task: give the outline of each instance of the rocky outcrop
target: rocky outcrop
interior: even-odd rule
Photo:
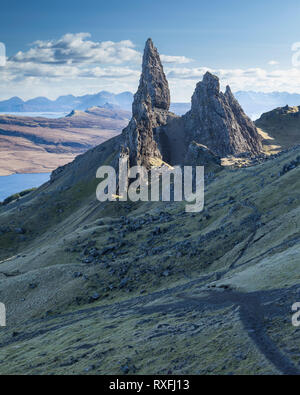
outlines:
[[[155,48],[151,39],[148,39],[146,43],[143,60],[142,73],[138,90],[134,97],[132,112],[132,118],[128,126],[123,132],[124,140],[124,144],[121,148],[122,156],[126,151],[129,158],[130,165],[141,165],[150,168],[153,161],[162,159],[162,155],[155,140],[156,129],[166,124],[169,116],[170,98],[169,86],[156,48]]]
[[[213,153],[212,151],[205,146],[201,144],[195,143],[197,142],[193,142],[189,145],[185,160],[185,164],[189,166],[204,166],[205,170],[207,170],[211,172],[215,172],[221,170],[222,168],[221,162],[221,158]]]
[[[283,107],[280,107],[261,115],[259,119],[255,121],[255,125],[261,130],[264,139],[263,144],[270,153],[277,153],[279,152],[300,144],[300,106],[287,106]]]
[[[185,138],[189,141],[195,141],[206,146],[216,154],[222,157],[248,152],[254,155],[258,154],[262,149],[261,139],[254,124],[244,112],[232,93],[228,86],[225,93],[221,93],[219,78],[208,72],[204,75],[203,81],[198,83],[192,98],[192,105],[191,110],[184,117]]]

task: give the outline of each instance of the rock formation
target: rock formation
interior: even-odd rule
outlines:
[[[232,93],[228,86],[224,95],[220,90],[219,78],[208,72],[204,75],[203,81],[198,83],[192,98],[192,105],[191,110],[184,117],[184,125],[186,138],[190,141],[195,141],[204,145],[211,149],[214,153],[223,157],[248,152],[254,155],[258,154],[261,150],[261,139],[254,124],[244,112]]]
[[[143,60],[142,73],[138,90],[134,97],[132,112],[132,118],[128,126],[123,132],[125,142],[121,149],[122,155],[128,153],[130,165],[142,165],[150,169],[152,162],[158,159],[161,160],[162,156],[154,137],[156,129],[166,124],[169,116],[170,99],[170,95],[168,83],[157,50],[154,46],[152,40],[148,39],[146,43]]]
[[[247,152],[253,155],[259,154],[262,148],[261,139],[254,124],[246,115],[228,87],[225,93],[220,92],[219,78],[207,72],[202,81],[198,83],[192,98],[192,106],[190,111],[181,118],[169,112],[170,102],[170,95],[168,83],[157,50],[154,46],[152,40],[148,39],[144,52],[142,72],[138,90],[134,97],[132,118],[128,126],[124,129],[122,142],[119,157],[128,156],[130,165],[142,165],[149,169],[153,164],[158,165],[162,161],[175,165],[188,164],[189,155],[193,153],[196,146],[190,144],[194,142],[206,147],[206,151],[197,149],[197,155],[206,154],[210,151],[210,159],[215,159],[215,164],[219,167],[218,156],[225,157],[229,155],[235,155]]]
[[[210,172],[214,172],[218,171],[222,169],[221,158],[213,153],[212,151],[205,146],[201,144],[195,143],[197,142],[193,142],[189,145],[185,160],[185,165],[190,166],[204,166],[205,170]]]

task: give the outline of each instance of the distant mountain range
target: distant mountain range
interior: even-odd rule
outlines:
[[[52,101],[45,97],[38,97],[24,102],[20,97],[12,97],[10,100],[0,101],[0,112],[70,112],[73,110],[83,110],[96,106],[104,106],[108,104],[130,111],[133,99],[133,94],[130,92],[124,92],[119,94],[115,94],[105,91],[98,92],[100,93],[81,96],[77,97],[72,95],[61,96],[57,99]]]
[[[24,102],[20,97],[14,97],[8,100],[0,101],[0,112],[14,113],[17,112],[70,112],[73,110],[85,110],[94,106],[98,106],[116,108],[120,108],[127,111],[131,111],[133,96],[132,92],[124,92],[117,95],[107,91],[102,91],[96,94],[85,95],[77,97],[72,95],[61,96],[55,100],[50,100],[44,97],[38,97]],[[285,105],[294,106],[300,105],[300,94],[293,94],[285,92],[276,92],[268,93],[249,91],[238,91],[234,95],[240,103],[245,112],[253,119],[258,119],[264,113]],[[178,115],[182,115],[191,109],[191,103],[172,103],[170,110]]]

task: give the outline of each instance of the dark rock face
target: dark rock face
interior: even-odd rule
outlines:
[[[144,102],[150,104],[153,109],[155,108],[169,111],[170,104],[170,95],[168,82],[164,73],[163,69],[157,49],[155,48],[151,39],[148,39],[145,47],[143,59],[142,73],[138,90],[134,98],[133,109],[133,113],[136,114],[140,112],[140,105]]]
[[[213,153],[212,151],[205,146],[197,143],[193,142],[189,145],[185,160],[185,164],[189,166],[204,166],[206,170],[213,171],[217,171],[222,169],[221,158]]]
[[[261,139],[253,122],[246,115],[237,101],[228,86],[224,95],[220,90],[219,78],[207,72],[204,77],[202,82],[198,83],[192,98],[192,106],[191,111],[184,116],[185,131],[186,137],[189,141],[193,140],[206,146],[216,154],[225,157],[225,156],[238,154],[246,152],[256,155],[262,150]]]
[[[129,159],[130,165],[142,165],[150,169],[152,159],[162,159],[162,156],[155,140],[154,136],[156,129],[167,123],[169,113],[170,101],[170,95],[168,83],[157,50],[154,46],[152,40],[148,39],[144,52],[142,73],[138,90],[134,97],[132,118],[128,126],[123,132],[125,143],[121,150],[123,156],[127,152]]]
[[[130,166],[141,165],[149,169],[163,161],[173,165],[189,164],[186,160],[199,161],[199,156],[204,155],[204,162],[210,156],[210,162],[214,162],[219,167],[218,156],[224,157],[230,155],[235,155],[247,152],[251,155],[258,155],[262,148],[261,139],[254,124],[245,114],[228,86],[225,93],[220,92],[219,78],[209,73],[205,74],[203,81],[198,83],[192,99],[192,108],[186,115],[179,117],[169,112],[170,102],[170,95],[168,83],[157,50],[154,46],[151,39],[147,40],[145,48],[142,71],[138,90],[134,97],[132,118],[128,126],[123,131],[121,148],[118,158],[123,157],[129,158]],[[193,145],[194,141],[197,145]]]

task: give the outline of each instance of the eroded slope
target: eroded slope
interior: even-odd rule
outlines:
[[[1,373],[154,373],[259,373],[299,373],[299,331],[291,325],[291,307],[299,297],[299,253],[300,243],[299,220],[299,166],[289,166],[300,154],[299,147],[255,167],[222,171],[207,185],[205,210],[198,214],[186,214],[184,203],[98,203],[95,197],[96,180],[89,164],[99,161],[109,164],[113,157],[104,155],[113,141],[82,156],[62,170],[50,184],[43,187],[32,196],[11,205],[10,210],[0,212],[1,226],[5,225],[11,228],[0,236],[2,257],[10,259],[0,264],[0,300],[6,303],[8,311],[8,327],[1,330],[0,369]],[[20,236],[12,229],[23,226],[26,233]],[[51,204],[47,204],[47,195],[51,193]]]

